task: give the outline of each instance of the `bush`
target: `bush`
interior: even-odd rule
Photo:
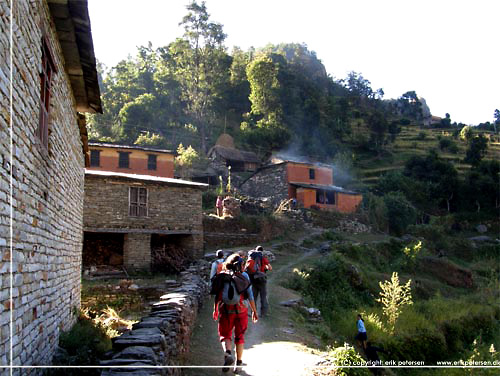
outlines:
[[[344,365],[352,365],[354,366],[362,364],[366,362],[360,354],[356,352],[355,348],[346,343],[345,342],[344,346],[331,349],[329,352],[328,356],[333,359],[334,365],[340,366]],[[339,376],[369,376],[370,374],[368,368],[337,368],[335,374]]]
[[[417,140],[425,140],[427,138],[427,134],[424,132],[419,132],[417,136],[416,137]]]
[[[213,210],[215,213],[215,205],[218,194],[213,190],[207,190],[202,193],[202,206],[203,210]]]
[[[111,339],[106,335],[106,331],[103,326],[94,324],[91,319],[85,317],[80,314],[78,320],[68,332],[61,333],[59,342],[59,346],[66,351],[67,355],[63,358],[60,357],[53,360],[54,365],[97,365],[107,351],[111,350]],[[101,370],[95,369],[85,369],[80,368],[76,369],[70,369],[50,370],[49,375],[99,375]]]
[[[403,234],[408,226],[416,222],[417,215],[417,211],[401,192],[391,192],[382,197],[387,210],[387,214],[390,232],[399,236]]]

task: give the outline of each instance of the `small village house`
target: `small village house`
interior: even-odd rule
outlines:
[[[334,185],[333,170],[331,166],[286,160],[277,160],[276,162],[262,167],[244,182],[240,186],[241,192],[253,197],[264,198],[270,198],[276,204],[285,199],[295,198],[298,205],[307,208],[315,207],[325,210],[334,210],[344,213],[352,213],[356,211],[362,200],[361,194]]]
[[[227,167],[231,166],[231,171],[234,172],[256,171],[260,164],[260,160],[254,152],[244,151],[235,148],[234,141],[230,135],[223,133],[218,139],[215,146],[212,147],[207,154],[208,158],[212,160],[212,167],[220,173],[228,170]]]
[[[202,209],[202,192],[208,185],[200,183],[171,178],[106,171],[99,171],[87,169],[85,176],[84,233],[83,266],[99,265],[122,266],[131,271],[156,269],[161,271],[161,263],[168,263],[169,267],[180,268],[182,263],[186,263],[202,255],[203,245]]]
[[[57,347],[61,331],[68,330],[76,320],[76,313],[80,307],[81,267],[83,228],[84,169],[87,140],[84,112],[101,112],[101,106],[89,16],[85,0],[0,1],[0,99],[0,250],[2,261],[0,272],[0,365],[24,365],[49,365]],[[36,374],[42,371],[15,369],[14,374]],[[8,101],[12,93],[12,112]],[[9,185],[12,176],[12,191]],[[12,26],[10,17],[12,9]]]
[[[111,171],[131,174],[148,175],[171,178],[174,178],[174,154],[172,151],[140,146],[117,145],[98,142],[89,142],[90,162],[89,170],[94,170]]]

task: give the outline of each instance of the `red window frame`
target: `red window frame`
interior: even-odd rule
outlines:
[[[48,149],[48,139],[49,117],[52,82],[53,77],[56,72],[53,56],[52,54],[46,37],[42,37],[41,48],[42,52],[40,78],[40,109],[39,122],[37,132],[38,139],[39,139],[42,146],[46,149]]]

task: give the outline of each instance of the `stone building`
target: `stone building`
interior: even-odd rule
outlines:
[[[275,205],[285,199],[295,198],[299,206],[306,208],[315,207],[326,210],[334,210],[345,213],[355,212],[362,200],[362,194],[335,186],[333,178],[333,171],[331,166],[301,162],[282,161],[277,163],[267,165],[262,167],[240,185],[240,192],[250,196],[260,198],[269,198]]]
[[[260,160],[254,152],[244,151],[235,148],[233,138],[227,134],[222,134],[218,139],[215,146],[210,149],[207,155],[212,161],[212,167],[220,174],[225,172],[230,165],[233,172],[256,171],[260,164]]]
[[[174,178],[174,155],[173,151],[137,146],[118,145],[96,142],[89,143],[90,157],[90,163],[89,170],[96,170],[120,172],[131,174],[148,175],[170,178]]]
[[[117,266],[123,265],[128,270],[147,270],[159,263],[166,261],[173,263],[191,260],[202,256],[203,247],[202,208],[202,191],[208,185],[200,183],[170,178],[92,170],[88,169],[85,176],[84,233],[84,248],[83,253],[84,265],[113,264]]]
[[[83,228],[83,202],[85,154],[87,146],[85,119],[81,112],[101,112],[101,105],[87,2],[80,0],[0,1],[0,250],[2,263],[0,270],[0,365],[27,365],[49,365],[56,349],[61,331],[70,329],[76,318],[75,313],[80,306],[81,255]],[[14,374],[29,374],[30,370],[14,369]],[[12,93],[12,104],[8,99]]]

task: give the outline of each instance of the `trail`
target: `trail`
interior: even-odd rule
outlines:
[[[307,345],[318,346],[319,340],[315,338],[303,328],[295,327],[291,318],[294,311],[290,308],[284,307],[278,304],[282,301],[301,297],[294,292],[278,285],[277,280],[291,271],[295,265],[316,254],[316,250],[307,250],[299,256],[294,255],[292,260],[285,259],[286,255],[280,256],[283,260],[277,259],[273,266],[273,270],[268,276],[268,292],[270,308],[269,315],[253,324],[249,317],[249,327],[245,336],[245,348],[243,356],[244,369],[238,374],[252,376],[274,376],[279,375],[298,376],[311,374],[305,369],[313,366],[322,358],[313,352]],[[233,374],[232,370],[227,373],[222,373],[221,368],[207,368],[211,367],[220,367],[223,363],[223,351],[217,335],[217,324],[212,318],[213,298],[208,298],[199,314],[196,327],[193,334],[191,344],[191,350],[185,360],[185,364],[198,367],[185,370],[185,375],[212,375]],[[309,234],[294,242],[298,244],[305,238],[321,232],[315,229]]]

